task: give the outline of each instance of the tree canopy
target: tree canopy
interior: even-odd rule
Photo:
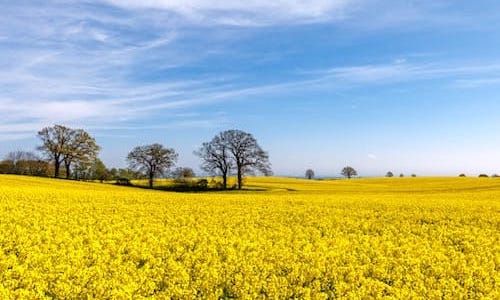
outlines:
[[[353,168],[349,166],[347,166],[342,169],[341,174],[349,179],[351,179],[353,177],[358,175],[356,170]]]
[[[154,144],[135,147],[126,157],[130,167],[144,173],[148,177],[149,183],[149,187],[153,188],[153,181],[155,177],[162,175],[173,166],[174,166],[178,156],[174,149],[166,148],[160,144],[156,143]]]
[[[243,179],[245,175],[252,174],[257,171],[267,176],[272,174],[271,167],[268,155],[260,146],[255,138],[249,133],[239,130],[229,130],[221,132],[217,135],[209,142],[203,143],[201,148],[195,152],[203,161],[201,168],[209,173],[222,176],[223,180],[223,187],[227,188],[227,177],[233,169],[236,173],[238,185],[238,189],[241,189],[243,185]]]

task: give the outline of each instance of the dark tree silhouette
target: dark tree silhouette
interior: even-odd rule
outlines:
[[[342,169],[341,174],[349,179],[350,179],[354,176],[356,176],[358,175],[356,170],[353,168],[349,166],[347,166]]]
[[[394,177],[394,176],[393,172],[389,171],[388,173],[387,171],[386,177],[390,177],[388,178],[393,177]]]
[[[314,178],[315,174],[313,170],[311,169],[307,169],[305,173],[305,177],[310,180],[310,179]]]
[[[249,133],[239,130],[229,130],[221,133],[221,135],[226,142],[235,164],[238,184],[238,189],[241,189],[243,185],[243,177],[247,174],[251,174],[255,171],[259,171],[266,176],[270,176],[272,173],[267,153],[260,147],[256,139]]]
[[[212,174],[221,175],[223,180],[223,188],[227,188],[227,177],[233,168],[236,170],[238,185],[238,189],[241,189],[243,185],[243,177],[247,174],[251,174],[255,171],[259,171],[267,176],[272,174],[267,153],[261,149],[255,138],[251,134],[238,130],[227,130],[216,135],[210,142],[204,143],[199,150],[195,152],[203,161],[202,169]]]
[[[126,157],[130,167],[146,174],[149,183],[149,187],[152,188],[154,179],[156,177],[163,174],[175,164],[178,156],[174,150],[170,148],[165,148],[162,144],[154,143],[156,144],[135,147]]]
[[[222,186],[225,190],[227,187],[227,179],[233,167],[234,163],[231,157],[231,154],[228,148],[228,144],[226,140],[225,141],[225,136],[220,133],[213,138],[210,142],[206,142],[202,144],[201,148],[194,153],[201,158],[203,162],[202,161],[201,169],[213,175],[217,175],[221,176],[223,181]]]

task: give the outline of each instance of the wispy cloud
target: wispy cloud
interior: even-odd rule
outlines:
[[[461,77],[492,75],[496,74],[500,76],[500,62],[462,64],[459,66],[449,63],[410,63],[405,60],[399,60],[393,63],[385,64],[336,67],[328,69],[304,72],[306,74],[317,74],[319,81],[340,81],[353,85],[358,83],[365,84],[381,84],[425,80],[440,79],[448,79],[452,82],[462,83],[462,85],[471,84],[469,85],[478,84],[495,83],[495,79],[486,80],[484,79],[458,79]]]
[[[477,88],[487,86],[495,85],[500,86],[500,77],[495,77],[491,78],[484,78],[464,79],[459,79],[454,82],[457,87],[468,88]]]
[[[460,86],[470,87],[498,83],[500,63],[473,64],[458,67],[448,63],[413,63],[400,57],[394,63],[340,66],[294,74],[284,79],[247,81],[245,75],[203,70],[200,64],[231,49],[233,39],[238,39],[241,32],[225,32],[224,28],[318,23],[353,24],[365,19],[380,24],[380,28],[412,21],[422,22],[426,18],[434,18],[436,12],[442,9],[441,5],[397,4],[394,10],[387,10],[389,4],[378,1],[339,0],[285,1],[273,1],[254,0],[243,2],[211,0],[164,1],[160,0],[130,1],[125,0],[93,1],[49,1],[40,6],[29,2],[12,1],[3,5],[0,19],[0,139],[24,138],[43,126],[61,122],[105,129],[112,125],[124,126],[132,120],[147,120],[152,114],[166,114],[173,111],[189,112],[191,108],[196,108],[222,102],[237,101],[253,96],[276,95],[301,90],[351,88],[366,84],[382,84],[405,81],[447,78]],[[170,125],[204,127],[221,121],[208,118],[177,117]],[[399,17],[375,17],[374,6],[379,6],[381,13]]]
[[[240,2],[242,1],[202,0],[150,0],[140,1],[118,0],[106,0],[112,5],[130,10],[143,9],[152,9],[166,11],[170,12],[192,23],[201,24],[220,24],[234,26],[262,26],[283,23],[313,23],[339,20],[344,19],[355,6],[356,1],[350,0],[331,0],[289,1],[283,0],[275,1],[255,0]]]

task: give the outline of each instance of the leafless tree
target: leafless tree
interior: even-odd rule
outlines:
[[[194,153],[201,158],[202,162],[201,169],[213,175],[220,175],[223,181],[222,186],[225,190],[227,187],[227,178],[229,175],[234,164],[228,147],[228,143],[224,136],[221,132],[213,138],[210,142],[206,142],[202,144],[201,148]]]
[[[235,164],[238,184],[238,189],[241,189],[243,185],[243,177],[247,174],[251,174],[255,171],[258,171],[262,173],[266,176],[272,175],[271,167],[268,155],[259,145],[256,139],[249,133],[239,130],[229,130],[221,133],[221,134],[227,142],[227,145]]]
[[[152,188],[154,179],[156,177],[163,174],[173,166],[177,160],[178,155],[172,148],[165,148],[162,144],[154,143],[156,144],[135,147],[128,155],[127,157],[130,167],[146,174],[149,181],[149,187]]]

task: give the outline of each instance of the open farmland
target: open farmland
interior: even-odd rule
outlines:
[[[191,299],[197,297],[211,299],[236,297],[245,299],[272,298],[403,298],[440,299],[481,298],[498,299],[500,295],[500,180],[492,178],[409,178],[314,181],[280,178],[249,178],[246,185],[253,191],[241,191],[194,193],[173,193],[100,184],[4,175],[0,177],[0,299],[110,299],[125,299],[146,297]]]

